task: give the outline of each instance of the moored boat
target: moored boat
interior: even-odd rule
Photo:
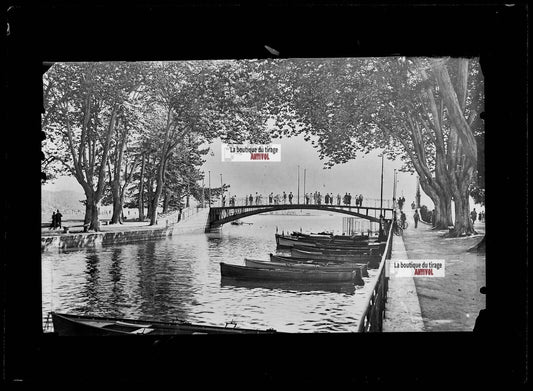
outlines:
[[[309,263],[300,263],[278,262],[264,261],[245,258],[245,265],[248,267],[260,267],[270,269],[289,269],[319,271],[356,271],[356,276],[354,282],[357,285],[364,285],[362,269],[359,265],[352,264],[342,265],[324,265]]]
[[[314,238],[332,240],[330,239],[337,240],[348,241],[352,241],[369,240],[370,237],[367,235],[333,235],[330,233],[325,232],[317,233],[313,233],[307,234],[294,231],[292,235],[307,238]]]
[[[341,253],[337,254],[333,253],[325,253],[321,251],[307,250],[292,248],[291,251],[291,256],[295,258],[316,259],[324,259],[334,261],[341,261],[354,262],[358,260],[368,260],[376,257],[381,258],[381,255],[372,255],[364,253],[359,253],[345,254]]]
[[[368,261],[370,268],[374,268],[378,267],[381,260],[381,255],[374,255],[356,254],[342,255],[326,254],[321,252],[313,251],[306,251],[292,248],[291,251],[291,256],[294,258],[298,258],[316,260],[326,260],[343,262],[347,262]]]
[[[270,256],[270,261],[274,263],[284,263],[306,265],[316,265],[325,267],[340,268],[360,268],[362,277],[369,277],[368,270],[368,262],[364,261],[352,262],[342,262],[329,260],[319,259],[315,260],[276,255],[271,253]]]
[[[263,330],[259,330],[231,327],[223,327],[203,325],[198,325],[182,322],[168,322],[148,320],[130,319],[79,315],[51,312],[52,320],[55,332],[60,336],[88,336],[145,335],[163,336],[168,335],[191,334],[265,334],[276,333],[274,329]]]
[[[343,248],[327,247],[317,246],[313,247],[307,246],[303,246],[296,244],[291,248],[306,251],[327,253],[335,255],[355,255],[359,254],[368,255],[378,255],[380,248],[376,246],[377,247],[370,247],[348,248]]]
[[[239,265],[227,264],[221,261],[220,265],[222,277],[249,280],[285,281],[311,282],[316,283],[329,283],[354,282],[356,278],[356,271],[324,271],[306,270],[284,269],[268,269],[261,267],[250,267]]]
[[[289,248],[297,245],[314,247],[319,246],[328,246],[338,248],[349,248],[368,247],[374,245],[379,245],[379,242],[372,240],[338,240],[326,237],[299,236],[289,235],[275,234],[276,242],[278,248]]]

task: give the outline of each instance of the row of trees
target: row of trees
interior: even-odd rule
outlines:
[[[284,108],[276,115],[278,136],[289,136],[302,133],[314,143],[327,168],[353,159],[360,153],[367,153],[374,149],[382,149],[391,160],[400,157],[405,163],[403,170],[417,173],[423,190],[433,201],[436,211],[436,227],[446,229],[453,224],[452,236],[468,235],[474,232],[469,216],[469,196],[473,195],[477,202],[483,202],[482,171],[477,169],[483,165],[477,150],[483,150],[484,128],[480,115],[483,111],[484,99],[483,79],[478,61],[465,58],[449,58],[443,59],[394,57],[380,58],[313,60],[296,60],[280,63],[279,77],[291,91],[287,90],[289,109]],[[455,221],[452,222],[452,199],[455,210]],[[286,111],[291,115],[281,115]]]
[[[201,193],[198,182],[203,178],[200,168],[208,148],[207,144],[217,137],[230,142],[259,142],[268,141],[265,134],[257,131],[264,128],[265,116],[247,101],[251,96],[245,86],[239,84],[243,70],[250,73],[253,63],[248,67],[230,61],[199,62],[82,63],[56,64],[46,73],[43,81],[44,107],[42,126],[47,135],[43,148],[47,158],[44,169],[48,179],[65,174],[74,176],[85,192],[85,223],[90,224],[89,229],[99,231],[98,211],[102,202],[113,204],[112,224],[121,222],[122,210],[128,197],[139,207],[139,215],[142,220],[146,213],[152,225],[157,223],[157,209],[162,203],[164,213],[170,207],[182,206],[182,197]]]
[[[301,134],[316,147],[327,168],[356,158],[358,154],[381,148],[389,159],[401,158],[405,162],[404,171],[417,172],[423,190],[433,201],[436,211],[436,225],[442,229],[454,224],[453,235],[471,234],[473,229],[469,216],[469,196],[483,197],[482,183],[478,180],[484,130],[480,114],[483,110],[483,78],[477,61],[464,58],[446,59],[391,57],[387,58],[214,61],[167,63],[56,64],[44,78],[45,113],[42,126],[51,135],[45,149],[55,159],[47,166],[54,174],[65,168],[81,183],[87,197],[86,221],[98,231],[97,209],[107,190],[114,207],[113,222],[118,222],[127,192],[142,209],[146,198],[151,224],[155,224],[158,206],[163,202],[164,210],[175,204],[172,195],[199,194],[197,183],[202,177],[199,168],[207,151],[203,146],[218,137],[227,142],[268,142],[271,137],[289,137]],[[455,210],[455,222],[451,221],[452,199]]]

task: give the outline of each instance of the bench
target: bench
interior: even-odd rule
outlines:
[[[84,232],[86,232],[90,225],[90,223],[85,223],[87,224],[80,225],[68,226],[64,225],[62,226],[63,230],[63,233],[69,233],[69,229],[72,228],[78,227],[82,227],[84,228]]]

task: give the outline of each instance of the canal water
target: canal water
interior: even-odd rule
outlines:
[[[238,283],[221,279],[219,262],[244,265],[244,257],[269,260],[269,253],[276,253],[275,232],[289,231],[318,232],[324,230],[340,233],[342,229],[342,215],[314,212],[307,214],[301,216],[270,214],[252,216],[244,219],[244,225],[225,224],[220,233],[204,234],[177,234],[166,239],[92,249],[48,251],[42,253],[43,325],[49,311],[170,321],[185,321],[193,323],[220,326],[233,321],[239,327],[259,329],[273,328],[285,332],[354,332],[366,305],[366,298],[371,288],[367,281],[376,276],[377,270],[370,270],[364,287],[350,286]],[[362,220],[362,226],[368,228],[368,222]]]

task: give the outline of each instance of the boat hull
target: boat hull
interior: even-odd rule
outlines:
[[[366,239],[356,240],[344,239],[342,240],[325,237],[299,236],[291,236],[276,234],[276,243],[279,248],[290,248],[296,245],[302,246],[317,247],[322,246],[332,248],[355,248],[353,249],[364,248],[374,246],[379,246],[380,242],[372,241]]]
[[[271,262],[276,263],[284,263],[304,265],[317,265],[322,267],[343,268],[360,268],[362,277],[369,277],[368,270],[368,262],[342,262],[320,259],[314,260],[299,258],[295,258],[288,256],[281,256],[273,254],[270,254],[270,258]]]
[[[315,260],[325,260],[343,262],[356,262],[361,261],[368,262],[369,268],[378,268],[381,260],[381,255],[366,255],[362,254],[352,255],[339,255],[325,254],[321,252],[299,250],[292,248],[291,251],[291,255],[293,258],[297,258]]]
[[[186,323],[163,322],[159,321],[103,317],[66,314],[52,312],[52,319],[55,332],[60,336],[127,336],[154,335],[158,336],[188,334],[252,334],[275,333],[275,330],[258,330],[229,327],[222,327],[202,325],[195,325]]]
[[[317,271],[336,271],[340,272],[349,271],[356,271],[356,276],[354,281],[356,285],[364,285],[363,274],[360,266],[355,264],[345,265],[335,265],[329,266],[317,264],[307,263],[276,262],[256,260],[245,258],[245,265],[248,267],[260,267],[270,269],[306,270]]]
[[[354,282],[356,278],[356,271],[325,271],[303,270],[271,269],[241,266],[242,265],[232,265],[221,262],[220,265],[222,278],[231,278],[247,280],[282,281],[310,282],[313,283],[337,283]]]

